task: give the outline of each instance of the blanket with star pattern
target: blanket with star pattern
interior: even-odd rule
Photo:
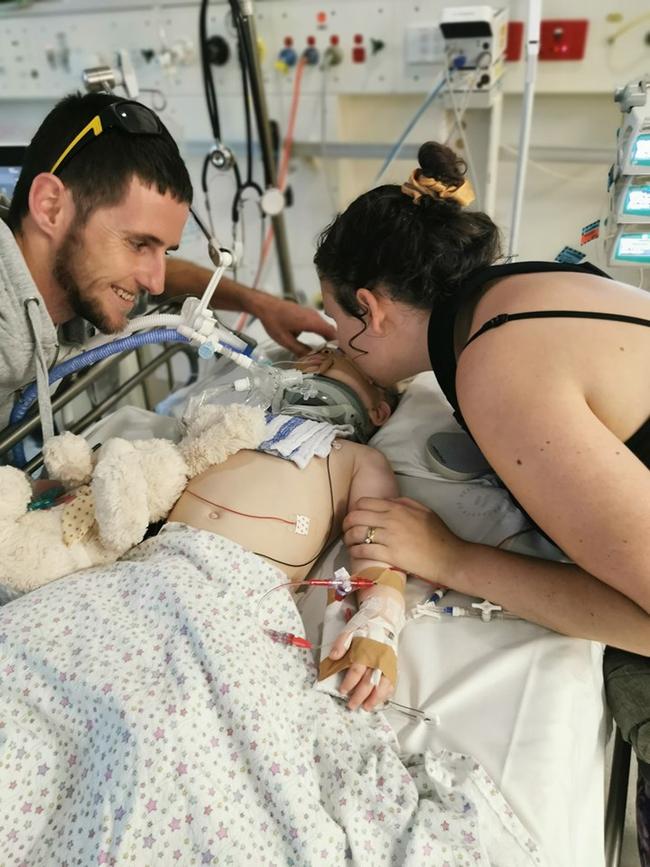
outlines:
[[[341,701],[313,689],[316,668],[308,651],[271,641],[263,627],[300,634],[303,624],[287,590],[276,590],[259,603],[265,592],[286,580],[282,572],[225,538],[174,523],[119,562],[61,579],[0,608],[0,866],[24,867],[90,865],[255,865],[261,867],[316,867],[403,865],[538,867],[542,864],[537,848],[484,771],[471,757],[442,751],[400,758],[392,731],[381,714],[351,713]]]

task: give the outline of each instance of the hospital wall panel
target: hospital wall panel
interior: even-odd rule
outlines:
[[[270,113],[285,131],[296,71],[276,69],[276,62],[288,36],[299,54],[312,36],[321,55],[337,36],[342,62],[324,74],[318,64],[304,69],[290,174],[295,204],[285,212],[296,282],[310,301],[319,291],[311,263],[314,238],[336,210],[372,183],[382,160],[370,148],[386,153],[441,72],[440,62],[407,63],[406,40],[414,28],[436,28],[443,6],[467,5],[454,0],[259,0],[254,5]],[[4,10],[0,18],[0,141],[26,141],[49,105],[79,84],[82,69],[102,63],[116,64],[118,50],[127,52],[145,101],[157,107],[167,103],[161,115],[179,141],[196,182],[211,138],[198,63],[198,0],[146,3],[113,0],[101,4],[87,0],[39,0],[21,11]],[[582,226],[596,218],[604,206],[607,168],[613,157],[618,114],[612,98],[614,88],[649,70],[650,13],[644,0],[624,0],[616,6],[577,0],[571,4],[570,17],[588,19],[585,59],[578,61],[540,62],[520,250],[521,256],[552,257],[565,243],[576,245]],[[503,81],[503,121],[499,136],[499,172],[493,213],[507,234],[512,198],[524,62],[507,63]],[[239,71],[233,53],[226,64],[215,69],[224,140],[243,156],[244,119]],[[449,101],[435,101],[406,140],[405,159],[396,161],[385,178],[400,181],[413,165],[415,145],[426,138],[446,138],[466,156],[462,142],[453,129]],[[230,179],[214,175],[210,180],[217,226],[222,236],[229,237]],[[479,174],[486,158],[485,120],[474,107],[466,113],[469,146]],[[247,250],[240,274],[245,280],[253,276],[260,234],[254,204],[245,208]],[[209,34],[221,37],[234,49],[235,35],[226,2],[210,2]],[[187,253],[202,259],[204,246],[192,226],[187,228]],[[568,12],[561,0],[544,0],[543,18],[560,18]],[[507,3],[511,20],[523,21],[527,9],[524,0]],[[272,261],[265,274],[264,287],[279,292],[279,281]],[[352,62],[356,36],[362,37],[364,62]]]

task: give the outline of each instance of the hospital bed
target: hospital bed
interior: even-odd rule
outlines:
[[[616,867],[619,861],[626,800],[629,747],[616,737],[607,810],[605,806],[605,750],[610,728],[603,695],[601,647],[595,643],[567,638],[521,620],[435,619],[425,614],[409,619],[400,640],[400,679],[394,699],[407,710],[386,712],[405,754],[444,749],[472,755],[487,771],[553,867]],[[513,551],[554,557],[553,547],[535,533],[526,533],[526,523],[503,490],[490,481],[454,482],[435,475],[424,458],[424,442],[433,431],[453,431],[456,425],[432,375],[422,374],[411,383],[396,412],[371,443],[386,454],[397,474],[402,493],[434,507],[451,529],[468,539],[494,545],[511,537]],[[116,434],[134,439],[147,435],[175,437],[179,431],[175,420],[124,407],[101,421],[97,419],[129,390],[125,390],[101,407],[94,407],[74,426],[85,431],[92,422],[88,439],[94,444]],[[309,636],[317,642],[325,602],[320,588],[310,588],[298,604]],[[183,352],[184,346],[165,350],[129,380],[131,389],[141,385],[159,365],[169,365],[172,352]],[[94,369],[80,376],[55,402],[55,410],[74,397],[97,376]],[[343,562],[343,546],[338,543],[314,571],[329,575]],[[408,587],[408,607],[413,611],[427,595],[427,586],[414,580]],[[39,420],[33,419],[2,439],[0,451],[7,450]],[[471,601],[452,595],[448,604],[471,605]],[[203,386],[199,382],[184,389],[183,399]]]
[[[52,400],[53,413],[64,413],[74,403],[75,422],[59,426],[74,433],[86,432],[94,423],[103,419],[119,404],[134,398],[133,392],[140,390],[140,403],[148,410],[153,410],[155,403],[152,390],[160,386],[159,376],[162,371],[165,377],[165,392],[173,392],[197,381],[199,366],[196,350],[187,345],[179,343],[128,350],[105,359],[63,381]],[[11,462],[11,452],[15,445],[41,429],[37,403],[24,420],[0,431],[0,463]],[[42,466],[42,458],[39,451],[25,465],[26,472],[33,473]],[[179,381],[179,366],[177,362],[181,356],[186,364],[180,367],[182,377]],[[156,309],[157,313],[167,312],[169,305],[163,305]],[[100,395],[94,387],[99,385]]]

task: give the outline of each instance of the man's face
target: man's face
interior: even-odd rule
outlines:
[[[56,254],[53,276],[65,294],[67,302],[73,313],[84,318],[104,333],[115,333],[125,328],[128,314],[142,291],[158,296],[164,289],[165,255],[168,250],[177,248],[189,210],[188,204],[176,201],[169,193],[162,195],[154,188],[147,187],[134,177],[123,200],[117,205],[93,210],[84,225],[71,225]]]

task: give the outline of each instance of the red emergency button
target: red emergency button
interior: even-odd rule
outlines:
[[[352,51],[352,63],[362,63],[366,61],[366,49],[363,43],[363,36],[360,34],[355,34],[353,39],[354,45]]]

